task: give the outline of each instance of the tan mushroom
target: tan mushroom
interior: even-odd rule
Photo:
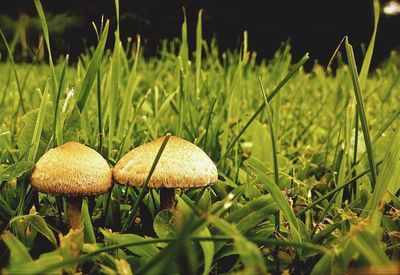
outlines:
[[[91,148],[76,142],[69,142],[50,150],[43,155],[36,164],[32,172],[31,181],[32,186],[40,192],[55,195],[61,195],[66,197],[68,205],[68,222],[69,228],[78,229],[81,224],[81,205],[83,196],[101,194],[106,192],[112,187],[112,172],[107,162],[101,155]]]
[[[208,156],[197,146],[183,139],[177,137],[171,136],[161,156],[147,187],[160,189],[160,210],[174,208],[174,188],[184,188],[201,187],[206,186],[217,181],[218,174],[216,166]],[[130,151],[118,162],[113,170],[113,176],[117,183],[139,187],[143,185],[164,139],[164,136],[155,140],[142,145]]]

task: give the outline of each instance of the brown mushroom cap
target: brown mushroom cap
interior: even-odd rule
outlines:
[[[216,166],[208,156],[197,146],[183,139],[177,137],[171,136],[165,148],[149,182],[147,187],[154,188],[177,188],[200,187],[208,185],[217,181],[218,174]],[[118,162],[113,170],[113,176],[116,181],[122,184],[128,184],[134,186],[141,186],[144,182],[147,176],[164,139],[164,136],[153,141],[142,145],[130,151]]]
[[[110,168],[106,161],[101,155],[91,148],[76,142],[69,142],[50,150],[41,157],[35,166],[31,178],[31,185],[40,192],[56,195],[71,196],[80,196],[100,194],[106,192],[111,188],[112,182],[112,173]]]

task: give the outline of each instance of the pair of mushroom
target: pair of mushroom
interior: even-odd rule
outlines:
[[[162,137],[150,142],[146,143],[128,152],[116,165],[112,171],[104,158],[96,151],[82,144],[75,142],[70,142],[50,150],[41,157],[35,166],[31,178],[31,185],[40,192],[56,195],[66,196],[68,207],[68,226],[75,229],[80,227],[81,221],[80,215],[83,196],[103,194],[112,188],[112,179],[121,184],[139,187],[143,185],[152,164],[160,148],[164,138]],[[180,138],[171,136],[162,154],[147,187],[160,189],[160,209],[172,208],[174,204],[174,188],[180,188],[201,187],[213,183],[217,180],[217,171],[216,167],[209,157],[197,146]]]

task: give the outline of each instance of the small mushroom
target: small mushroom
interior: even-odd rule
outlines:
[[[172,209],[175,203],[174,198],[174,188],[189,188],[206,186],[217,181],[218,175],[217,169],[215,165],[205,152],[195,145],[183,139],[177,137],[171,136],[160,158],[147,187],[160,189],[160,210]],[[144,144],[130,151],[118,162],[113,170],[113,176],[117,183],[139,187],[142,186],[146,179],[151,167],[164,139],[164,136],[153,141]]]
[[[41,192],[53,195],[61,195],[66,197],[68,206],[68,227],[74,229],[79,229],[81,225],[81,211],[82,197],[89,195],[98,195],[106,192],[112,187],[112,172],[107,162],[101,155],[91,148],[76,142],[68,142],[45,153],[37,162],[33,170],[31,178],[31,183],[34,188]]]

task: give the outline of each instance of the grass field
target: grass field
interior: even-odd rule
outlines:
[[[202,39],[201,12],[197,24],[195,52],[189,52],[186,25],[183,21],[181,39],[164,41],[157,57],[144,58],[139,36],[123,47],[119,37],[119,29],[109,29],[108,20],[96,26],[99,44],[83,53],[76,64],[70,64],[67,56],[52,60],[50,42],[44,45],[50,54],[49,63],[13,64],[12,53],[0,66],[0,269],[4,274],[27,273],[34,274],[72,272],[108,274],[218,274],[236,272],[244,274],[286,273],[303,274],[337,274],[369,267],[390,268],[400,259],[400,201],[398,196],[400,185],[400,130],[399,126],[400,104],[400,55],[395,51],[375,70],[369,70],[380,11],[375,5],[376,24],[370,44],[356,64],[350,38],[343,41],[334,60],[335,71],[315,64],[310,72],[302,68],[309,54],[298,60],[292,60],[289,45],[283,45],[271,60],[258,61],[244,32],[242,48],[220,53],[216,39],[208,43]],[[115,184],[109,193],[85,198],[82,208],[83,230],[67,232],[66,199],[36,192],[30,185],[30,173],[36,161],[48,150],[70,141],[79,141],[97,150],[113,166],[129,150],[168,133],[187,139],[202,148],[217,165],[219,178],[215,184],[205,188],[178,190],[176,211],[159,211],[159,192],[153,189],[128,188]],[[45,18],[40,2],[35,0],[42,23],[45,40],[49,40]],[[106,39],[115,41],[113,49],[105,49]]]

